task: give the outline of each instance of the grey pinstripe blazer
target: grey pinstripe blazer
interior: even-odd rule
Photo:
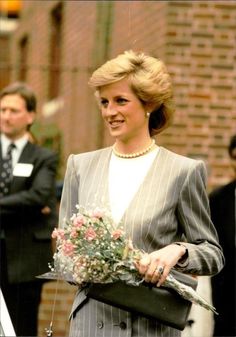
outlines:
[[[173,242],[186,240],[189,253],[189,263],[183,270],[183,272],[200,275],[212,275],[219,272],[223,266],[223,256],[216,232],[210,218],[208,200],[205,188],[206,170],[203,162],[181,156],[160,147],[160,150],[140,187],[122,217],[122,225],[137,247],[149,252],[159,249]],[[72,306],[70,337],[95,337],[99,336],[108,337],[128,337],[179,336],[180,332],[172,328],[162,325],[155,321],[133,315],[129,313],[87,298],[83,291],[79,291]],[[76,210],[74,206],[78,203],[86,207],[94,205],[101,207],[109,207],[108,179],[109,162],[112,150],[110,147],[101,150],[75,155],[69,157],[62,196],[60,212],[60,219],[69,218]]]

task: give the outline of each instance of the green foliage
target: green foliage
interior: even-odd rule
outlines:
[[[55,123],[42,124],[41,122],[37,121],[32,125],[30,132],[32,137],[32,141],[42,146],[50,149],[54,151],[58,154],[59,158],[59,165],[58,169],[57,178],[58,180],[62,179],[63,158],[62,148],[63,142],[63,138],[61,130],[58,127]]]

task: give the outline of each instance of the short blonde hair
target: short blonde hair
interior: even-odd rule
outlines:
[[[89,81],[89,85],[94,88],[97,94],[102,86],[117,82],[125,78],[129,80],[131,88],[144,106],[152,107],[152,110],[149,121],[149,131],[151,136],[159,133],[169,125],[173,115],[174,110],[173,99],[173,93],[171,79],[164,63],[160,60],[150,56],[142,52],[135,52],[131,50],[127,51],[108,61],[96,70],[93,73]]]

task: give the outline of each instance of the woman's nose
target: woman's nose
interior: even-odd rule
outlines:
[[[117,113],[115,108],[113,104],[109,103],[111,104],[108,104],[106,111],[106,114],[109,115],[115,115]]]

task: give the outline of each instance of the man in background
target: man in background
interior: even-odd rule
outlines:
[[[0,175],[0,221],[1,249],[0,253],[1,267],[1,287],[17,336],[37,336],[37,318],[43,281],[35,276],[48,271],[48,264],[52,259],[51,242],[50,238],[53,227],[57,226],[57,217],[55,191],[55,182],[57,163],[57,155],[51,151],[32,143],[29,138],[29,130],[35,119],[36,113],[36,96],[30,87],[23,83],[13,83],[0,92]],[[49,211],[45,212],[45,205]]]
[[[213,303],[219,315],[214,317],[215,321],[214,332],[214,336],[236,336],[236,259],[236,233],[235,229],[236,223],[236,209],[235,205],[236,201],[236,134],[231,138],[228,150],[234,173],[234,177],[232,181],[226,185],[216,189],[210,195],[210,203],[212,218],[212,220],[218,232],[220,242],[224,252],[226,262],[223,270],[217,275],[212,278],[212,297]]]

